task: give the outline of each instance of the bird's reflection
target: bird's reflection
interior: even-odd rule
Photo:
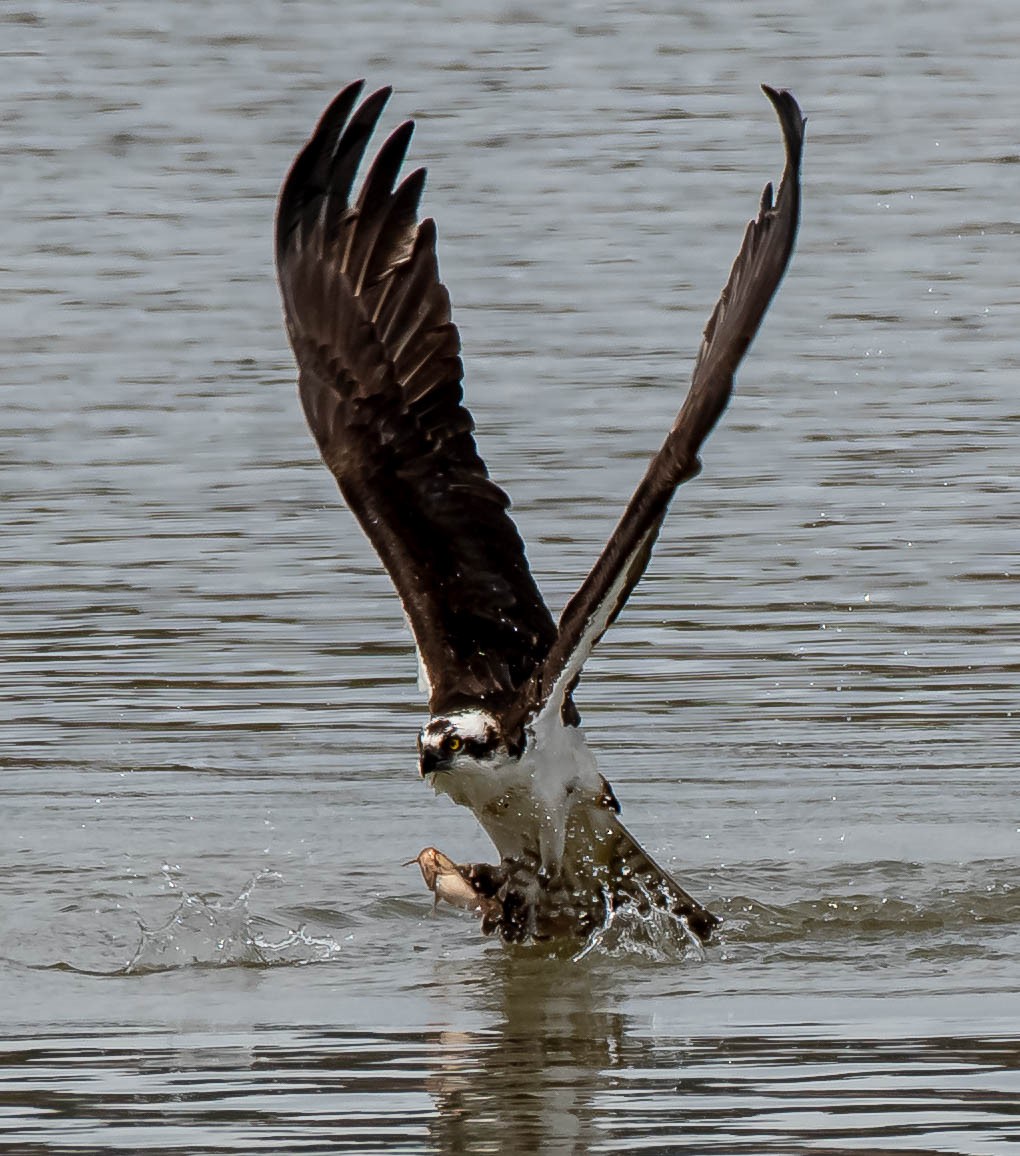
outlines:
[[[615,999],[611,977],[584,966],[519,951],[502,951],[494,954],[481,1001],[496,1022],[492,1028],[476,1032],[440,1031],[435,1038],[438,1053],[426,1084],[437,1110],[430,1127],[436,1151],[449,1154],[471,1152],[588,1153],[596,1141],[596,1098],[609,1079],[608,1072],[639,1044],[626,1041],[627,1016],[611,1009]]]

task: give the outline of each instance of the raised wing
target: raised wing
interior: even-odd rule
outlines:
[[[350,199],[355,177],[390,90],[380,89],[355,108],[363,82],[347,86],[326,110],[283,185],[277,212],[276,260],[288,332],[300,371],[299,390],[308,423],[345,499],[389,571],[411,625],[428,682],[433,714],[482,701],[497,709],[506,705],[544,658],[557,632],[530,572],[521,538],[509,515],[507,495],[490,480],[474,443],[472,418],[462,403],[460,338],[451,320],[449,296],[438,275],[435,222],[416,218],[425,175],[420,168],[396,183],[414,126],[410,121],[399,126],[378,151],[355,202]]]
[[[688,395],[666,440],[653,459],[597,563],[561,615],[556,641],[531,683],[524,687],[504,724],[508,730],[541,713],[561,712],[593,647],[616,618],[643,573],[676,488],[701,470],[698,451],[720,416],[731,396],[734,374],[757,330],[788,265],[798,228],[800,203],[799,177],[805,121],[792,94],[762,86],[779,118],[785,143],[786,163],[775,201],[771,184],[765,186],[757,218],[749,223],[728,280],[706,326]]]

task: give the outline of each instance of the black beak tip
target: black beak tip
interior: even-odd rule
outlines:
[[[436,769],[439,761],[435,753],[428,751],[423,751],[420,756],[419,763],[419,774],[423,778]]]

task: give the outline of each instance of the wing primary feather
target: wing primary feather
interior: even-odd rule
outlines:
[[[407,121],[394,131],[379,151],[370,169],[354,212],[359,219],[360,228],[350,230],[352,247],[347,256],[346,262],[356,295],[361,295],[374,250],[388,223],[392,227],[395,220],[390,213],[394,198],[394,184],[407,151],[414,128],[413,122]]]
[[[399,245],[377,245],[365,273],[366,280],[373,285],[378,284],[378,291],[372,306],[371,322],[377,324],[390,297],[391,291],[398,279],[392,276],[386,276],[391,266],[406,258],[413,238],[417,220],[416,214],[425,182],[425,169],[419,168],[406,177],[394,193],[381,229],[382,235],[399,238]]]
[[[733,377],[786,270],[796,238],[800,209],[799,177],[805,121],[791,93],[762,86],[780,121],[785,149],[784,173],[774,199],[771,182],[764,187],[757,218],[749,223],[727,281],[705,327],[688,394],[667,437],[650,464],[598,561],[562,613],[556,638],[542,666],[520,694],[506,721],[509,728],[545,712],[559,711],[564,717],[573,709],[569,696],[593,647],[616,618],[643,573],[676,488],[701,470],[698,451],[726,406],[732,391]]]
[[[353,109],[364,86],[364,80],[357,80],[344,87],[322,114],[308,143],[295,160],[280,195],[277,219],[277,259],[296,232],[298,247],[304,244],[304,230],[312,222],[307,219],[309,206],[314,218],[324,205],[323,195],[329,179],[329,166],[338,152]]]
[[[319,162],[315,175],[317,187],[327,195],[323,197],[323,209],[335,213],[343,212],[346,208],[355,179],[376,126],[393,91],[387,86],[376,91],[365,99],[351,118],[332,148],[324,140],[319,147]],[[310,147],[316,146],[314,135]]]
[[[437,273],[435,258],[436,226],[430,217],[421,222],[404,273],[404,283],[394,303],[393,312],[381,332],[382,340],[390,347],[392,359],[399,363],[406,349],[427,322],[426,312],[436,316],[449,312],[449,299],[444,286],[435,286],[430,301],[427,290],[435,284]]]

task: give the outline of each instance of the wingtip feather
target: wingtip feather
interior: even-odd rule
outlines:
[[[777,89],[763,83],[760,88],[772,104],[779,119],[790,164],[794,169],[799,169],[802,155],[805,127],[807,122],[796,99],[788,89]]]

